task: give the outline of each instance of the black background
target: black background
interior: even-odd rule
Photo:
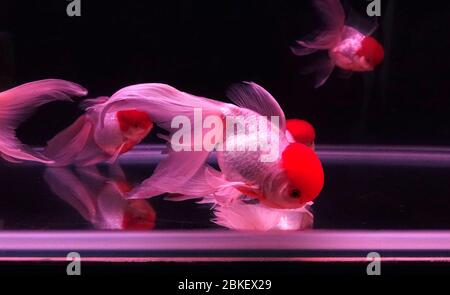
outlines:
[[[194,94],[224,100],[225,89],[232,83],[244,80],[257,82],[270,91],[278,100],[289,117],[305,118],[314,124],[318,131],[318,144],[361,144],[450,145],[450,37],[450,1],[428,1],[382,0],[383,12],[376,36],[386,48],[386,60],[374,73],[353,75],[350,79],[342,79],[335,73],[323,88],[313,89],[313,77],[300,74],[300,68],[315,59],[294,56],[288,47],[319,25],[320,21],[309,1],[261,0],[248,1],[238,0],[216,1],[183,0],[179,1],[82,1],[82,17],[70,17],[66,15],[67,0],[28,1],[4,1],[0,2],[0,88],[5,89],[30,81],[47,78],[61,78],[80,83],[90,90],[90,96],[109,95],[127,85],[146,82],[163,82]],[[19,136],[29,144],[40,145],[71,123],[83,112],[74,105],[54,103],[42,108],[19,129]],[[349,1],[356,12],[363,13],[368,2],[364,0]]]

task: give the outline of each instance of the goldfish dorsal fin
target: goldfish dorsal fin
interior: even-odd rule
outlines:
[[[266,90],[262,87],[255,83],[251,82],[244,82],[239,84],[235,84],[230,87],[227,92],[227,97],[234,103],[239,106],[252,110],[261,115],[269,117],[274,116],[279,117],[280,127],[281,130],[285,130],[286,122],[285,116],[283,110],[273,96]]]

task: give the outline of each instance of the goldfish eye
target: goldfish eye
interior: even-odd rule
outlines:
[[[300,190],[296,189],[292,189],[290,192],[290,197],[292,198],[299,199],[301,197],[301,193]]]

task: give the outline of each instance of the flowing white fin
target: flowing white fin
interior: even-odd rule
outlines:
[[[80,104],[80,106],[82,109],[86,109],[96,105],[105,103],[110,98],[106,96],[102,96],[100,97],[88,99],[83,100]]]
[[[102,128],[104,117],[107,112],[114,112],[126,109],[137,109],[141,111],[147,112],[154,123],[170,132],[176,131],[175,127],[171,127],[172,120],[177,116],[184,116],[188,118],[192,127],[199,118],[195,118],[195,110],[201,110],[203,118],[212,115],[222,117],[225,108],[234,106],[182,92],[168,85],[162,84],[141,84],[124,88],[115,93],[106,103],[93,106],[90,109],[100,112],[100,118],[98,128]],[[195,140],[187,144],[191,147],[190,151],[177,151],[169,149],[167,158],[161,161],[151,177],[147,180],[136,190],[130,194],[130,198],[147,198],[166,193],[178,193],[185,183],[196,174],[199,169],[204,165],[209,153],[209,152],[202,147],[199,149],[195,147]],[[196,138],[194,133],[192,139]]]
[[[339,0],[312,0],[315,7],[319,12],[325,28],[322,30],[317,31],[308,36],[303,40],[297,41],[297,46],[291,48],[294,54],[301,56],[310,54],[315,52],[318,50],[327,50],[335,46],[339,41],[341,37],[342,31],[345,25],[345,12]]]
[[[120,110],[133,109],[137,109],[148,113],[153,122],[164,129],[171,131],[171,123],[174,117],[182,115],[188,117],[193,122],[194,109],[201,109],[204,117],[211,115],[222,116],[222,108],[227,105],[221,102],[189,94],[178,90],[166,84],[150,83],[148,84],[140,84],[127,87],[122,89],[117,92],[105,103],[91,106],[88,110],[93,109],[100,112],[100,117],[99,123],[102,127],[106,113],[113,111],[115,112]]]
[[[71,96],[83,96],[87,94],[87,90],[77,84],[63,80],[51,79],[28,83],[0,93],[0,155],[6,155],[5,159],[10,159],[35,161],[45,163],[52,163],[52,161],[41,155],[35,152],[30,148],[22,144],[16,137],[15,131],[19,124],[23,121],[36,109],[40,106],[49,102],[58,100],[63,101],[71,101]]]
[[[52,139],[48,141],[47,146],[43,152],[43,155],[54,162],[53,166],[64,166],[72,164],[84,149],[88,140],[91,138],[95,124],[88,116],[84,115],[79,118],[70,126],[58,134]]]
[[[187,195],[196,195],[203,196],[213,192],[210,187],[205,185],[196,188],[189,184],[189,180],[195,176],[205,163],[209,152],[205,151],[191,152],[177,152],[170,149],[167,157],[159,163],[151,177],[145,181],[129,195],[129,199],[138,199],[154,197],[166,193],[173,193]],[[196,190],[194,194],[191,194],[192,190]]]
[[[235,84],[230,87],[227,92],[227,97],[237,105],[241,107],[249,109],[254,111],[263,116],[269,117],[269,121],[271,116],[275,116],[279,117],[280,129],[285,131],[286,121],[285,116],[283,110],[273,96],[266,90],[262,87],[255,83],[251,82],[244,82],[239,84]]]

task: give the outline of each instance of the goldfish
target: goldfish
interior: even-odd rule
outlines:
[[[96,127],[99,115],[97,111],[88,111],[74,122],[71,126],[62,131],[49,141],[43,153],[46,157],[54,161],[53,166],[64,166],[72,164],[79,166],[87,166],[96,164],[102,162],[108,162],[112,163],[122,154],[127,152],[144,139],[149,133],[153,126],[151,119],[147,114],[136,109],[128,109],[106,114],[106,119],[105,126],[101,131]],[[93,105],[104,103],[109,97],[100,97],[95,99],[88,99],[83,102],[83,107],[87,108]]]
[[[145,200],[125,200],[123,195],[131,190],[132,186],[128,182],[119,165],[109,166],[109,175],[105,176],[100,173],[95,166],[89,167],[77,168],[76,171],[72,171],[66,167],[53,167],[47,168],[44,174],[44,178],[48,185],[51,191],[76,209],[83,218],[92,224],[94,228],[98,229],[143,230],[150,230],[155,227],[156,219],[156,213],[152,206]]]
[[[326,29],[314,33],[314,37],[309,40],[303,40],[297,41],[297,45],[291,48],[294,54],[299,56],[303,56],[311,54],[321,50],[328,50],[328,56],[310,68],[311,71],[316,72],[316,88],[322,86],[328,79],[336,66],[346,72],[365,72],[372,71],[383,61],[385,54],[383,47],[372,35],[377,26],[372,26],[366,33],[351,24],[346,24],[346,16],[343,8],[339,0],[313,0],[313,2],[320,12],[321,16],[327,27]]]
[[[54,162],[45,156],[35,151],[30,147],[20,142],[16,135],[15,131],[19,125],[28,117],[40,106],[46,103],[54,101],[72,101],[71,96],[79,97],[87,94],[87,90],[80,85],[67,81],[55,79],[47,79],[24,84],[0,93],[0,156],[6,160],[12,162],[32,161],[49,164]]]
[[[120,90],[104,103],[92,106],[91,110],[99,112],[99,127],[102,131],[102,125],[107,123],[107,114],[126,109],[135,108],[147,113],[153,122],[170,133],[166,138],[168,143],[167,157],[160,162],[151,177],[126,197],[133,199],[148,198],[167,193],[194,196],[214,195],[226,191],[231,191],[222,195],[234,195],[238,192],[255,199],[270,208],[301,208],[316,198],[320,193],[324,184],[324,174],[322,164],[313,150],[302,143],[290,143],[286,136],[286,119],[281,107],[269,92],[255,83],[246,82],[230,87],[226,95],[235,104],[222,102],[186,93],[165,84],[152,83],[129,86]],[[188,140],[181,142],[174,141],[174,135],[178,133],[180,117],[189,119],[194,125],[207,126],[219,133],[228,127],[228,118],[248,119],[246,125],[236,119],[231,126],[238,131],[215,137],[214,144],[219,170],[208,165],[206,161],[212,150],[205,148],[198,148],[201,142]],[[270,147],[270,151],[262,148],[254,150],[247,147],[258,145],[261,140],[267,143],[266,147]],[[199,110],[207,117],[203,121],[196,116]],[[252,128],[261,122],[265,123],[266,128]],[[222,148],[236,143],[238,149]],[[178,150],[177,145],[187,145],[187,149]],[[264,160],[269,152],[271,160]],[[183,121],[185,125],[190,125],[189,121]],[[191,138],[191,132],[186,137]]]

